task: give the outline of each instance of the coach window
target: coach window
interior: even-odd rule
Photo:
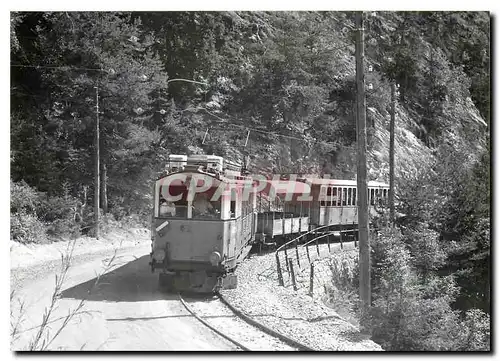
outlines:
[[[350,206],[352,205],[352,188],[348,188],[348,194],[347,201],[347,205]]]
[[[342,188],[338,187],[337,190],[337,200],[335,205],[337,206],[341,206],[342,192]]]
[[[347,197],[347,188],[343,188],[343,190],[342,205],[344,206],[346,205]]]
[[[319,197],[320,201],[320,207],[324,207],[325,205],[326,194],[326,190],[325,186],[321,186],[320,191]]]
[[[332,190],[332,200],[331,204],[332,206],[336,206],[337,198],[337,188],[333,187]]]
[[[374,189],[370,189],[370,205],[374,205],[375,203],[375,199],[374,195],[375,197]]]
[[[353,188],[353,194],[352,199],[353,205],[357,205],[356,192],[356,188]]]
[[[377,192],[378,196],[378,205],[381,206],[384,204],[383,194],[383,190],[381,189],[380,188]]]

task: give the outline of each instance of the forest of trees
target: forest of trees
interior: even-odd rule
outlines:
[[[356,139],[355,109],[354,14],[347,12],[55,12],[11,13],[11,240],[41,243],[55,239],[93,233],[94,148],[97,92],[99,100],[103,227],[149,222],[152,180],[162,171],[168,154],[204,153],[239,159],[249,154],[253,172],[286,172],[329,173],[339,177],[354,177],[355,162],[340,161],[340,154],[353,153]],[[365,12],[367,82],[374,86],[367,93],[367,106],[387,115],[390,104],[390,82],[399,83],[398,109],[413,121],[406,125],[433,154],[428,167],[397,180],[398,219],[397,230],[385,230],[374,243],[374,338],[387,349],[489,349],[490,275],[490,16],[485,12]],[[469,340],[467,345],[450,342],[452,338]],[[251,132],[247,147],[243,146],[249,128]],[[205,143],[201,141],[209,128]]]

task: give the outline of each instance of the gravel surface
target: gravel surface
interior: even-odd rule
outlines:
[[[187,304],[196,314],[207,322],[212,326],[243,345],[253,351],[296,351],[296,349],[288,345],[282,341],[260,330],[241,319],[237,316],[225,305],[220,300],[216,299],[208,299],[201,301],[195,301],[186,299]]]
[[[24,245],[10,240],[11,278],[11,290],[18,291],[38,279],[43,278],[61,268],[61,254],[67,254],[70,246],[70,241],[65,241],[46,244],[34,244]],[[128,231],[116,231],[97,240],[95,238],[83,237],[76,240],[71,263],[72,267],[86,262],[99,256],[106,257],[111,257],[115,254],[116,250],[125,250],[137,247],[137,246],[149,244],[150,240],[150,234],[148,229],[132,229]]]
[[[315,285],[313,297],[308,295],[309,265],[305,249],[299,249],[300,265],[294,263],[299,289],[294,291],[292,285],[291,278],[286,271],[284,253],[281,257],[285,287],[278,286],[274,252],[263,255],[252,255],[237,268],[238,286],[235,290],[225,290],[221,292],[230,303],[257,321],[270,328],[316,350],[342,351],[355,350],[371,351],[382,350],[380,346],[371,341],[368,336],[361,334],[356,326],[348,322],[332,309],[324,304],[324,285],[329,282],[328,267],[329,251],[326,245],[319,245],[319,256],[315,246],[309,249],[310,260],[315,263]],[[24,246],[11,241],[11,290],[19,290],[32,285],[61,266],[60,254],[66,250],[69,242],[58,242],[54,244]],[[205,301],[195,302],[196,312],[209,317],[209,322],[253,350],[291,350],[293,349],[234,316],[230,310],[218,300]],[[140,246],[146,246],[150,243],[149,231],[145,229],[137,229],[131,231],[115,232],[98,241],[94,239],[78,239],[73,253],[72,266],[84,263],[96,257],[109,258],[118,250],[122,251]],[[341,252],[338,245],[332,246],[332,257],[337,257]],[[346,243],[342,255],[353,251],[353,245]],[[291,258],[296,257],[295,249],[287,254]]]
[[[368,335],[361,334],[356,326],[348,322],[332,309],[326,306],[322,300],[322,286],[315,286],[314,298],[308,295],[308,288],[304,283],[308,276],[309,265],[305,261],[301,262],[303,270],[297,269],[298,280],[304,284],[294,291],[284,265],[284,256],[282,264],[285,287],[279,287],[274,252],[263,255],[254,255],[242,262],[236,272],[238,276],[238,288],[231,290],[220,291],[230,303],[254,319],[268,327],[316,350],[327,351],[382,351],[381,347],[369,339]],[[320,245],[320,256],[318,257],[315,246],[317,276],[321,279],[322,262],[328,262],[329,253],[327,245]],[[339,244],[331,247],[332,257],[354,248],[354,244],[345,242],[343,252]],[[301,261],[306,257],[304,250],[298,253]],[[292,252],[287,252],[290,257]],[[319,260],[324,257],[324,261]]]

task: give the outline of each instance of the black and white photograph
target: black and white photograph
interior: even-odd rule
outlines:
[[[489,11],[453,10],[446,11],[312,10],[120,10],[112,11],[10,11],[10,124],[10,174],[10,307],[9,342],[14,355],[43,351],[138,351],[142,352],[215,351],[275,351],[315,355],[314,351],[350,354],[382,352],[491,352],[492,274],[491,245],[492,170],[491,163],[492,15]]]

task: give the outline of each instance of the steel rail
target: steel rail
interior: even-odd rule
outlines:
[[[286,343],[302,351],[317,351],[313,349],[274,330],[270,328],[255,320],[234,306],[229,302],[218,292],[217,295],[223,304],[224,304],[234,313],[246,322],[253,326],[270,335],[277,338]]]
[[[207,322],[189,307],[180,294],[179,292],[178,295],[180,301],[189,313],[192,315],[199,321],[204,325],[209,328],[216,333],[226,339],[240,348],[245,351],[252,351],[252,350],[225,334],[219,330],[215,327],[211,325]]]
[[[317,351],[266,326],[255,320],[234,306],[217,291],[215,294],[221,302],[224,305],[239,318],[250,325],[267,334],[280,340],[290,346],[295,348],[300,351]],[[180,293],[178,295],[181,302],[188,312],[204,325],[206,326],[216,333],[245,351],[254,351],[247,347],[221,331],[206,321],[192,309],[182,297]]]

